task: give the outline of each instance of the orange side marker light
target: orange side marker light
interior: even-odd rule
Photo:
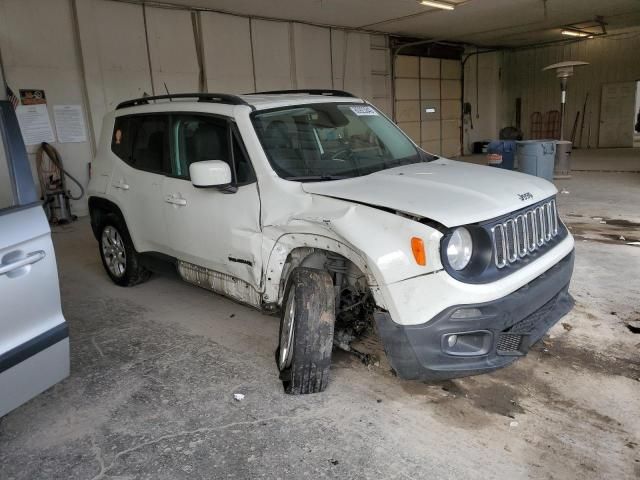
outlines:
[[[424,243],[422,239],[418,237],[411,237],[411,247],[414,258],[417,264],[422,266],[426,266],[426,255],[424,245]]]

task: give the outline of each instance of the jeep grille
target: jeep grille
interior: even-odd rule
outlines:
[[[527,256],[543,246],[558,235],[558,220],[555,199],[546,203],[540,204],[531,209],[521,212],[516,216],[509,218],[502,223],[496,225],[491,229],[493,242],[494,258],[497,268],[503,268],[509,264],[512,264]]]

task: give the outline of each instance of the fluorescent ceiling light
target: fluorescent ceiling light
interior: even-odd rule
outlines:
[[[455,6],[451,4],[444,2],[436,0],[423,0],[419,2],[423,5],[428,6],[429,6],[446,10],[454,10]]]
[[[561,34],[568,36],[579,37],[585,37],[589,36],[589,34],[584,32],[573,30],[566,30],[566,29],[561,31]]]

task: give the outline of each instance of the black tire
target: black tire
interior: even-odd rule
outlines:
[[[151,272],[142,266],[140,262],[139,256],[134,247],[131,238],[124,222],[118,215],[113,214],[109,214],[104,217],[99,228],[98,240],[101,259],[106,272],[115,284],[125,287],[137,285],[149,279]],[[105,257],[105,231],[110,232],[115,231],[120,239],[124,250],[124,267],[122,272],[118,275],[113,272],[109,264],[109,260]]]
[[[333,283],[328,272],[320,270],[299,267],[292,272],[288,280],[284,298],[280,324],[279,343],[276,353],[276,363],[286,393],[295,395],[323,392],[328,384],[333,342],[335,315],[335,301]],[[293,322],[293,336],[288,349],[284,350],[288,362],[282,361],[280,353],[288,341],[283,336],[283,331],[288,332],[287,326],[290,315],[290,302],[294,305]]]

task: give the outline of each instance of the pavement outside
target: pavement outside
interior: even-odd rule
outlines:
[[[171,278],[156,275],[145,284],[126,289],[113,285],[104,272],[87,219],[54,230],[65,315],[71,328],[71,377],[0,420],[0,479],[212,479],[217,478],[468,479],[565,479],[640,478],[640,335],[632,333],[626,323],[640,320],[640,247],[628,244],[640,238],[640,173],[579,173],[558,183],[560,211],[576,236],[576,267],[571,290],[578,305],[525,358],[493,374],[432,384],[399,380],[382,367],[366,366],[349,353],[335,352],[330,385],[325,393],[297,397],[284,395],[276,370],[274,356],[279,320]],[[234,392],[246,395],[242,401],[234,400]]]

